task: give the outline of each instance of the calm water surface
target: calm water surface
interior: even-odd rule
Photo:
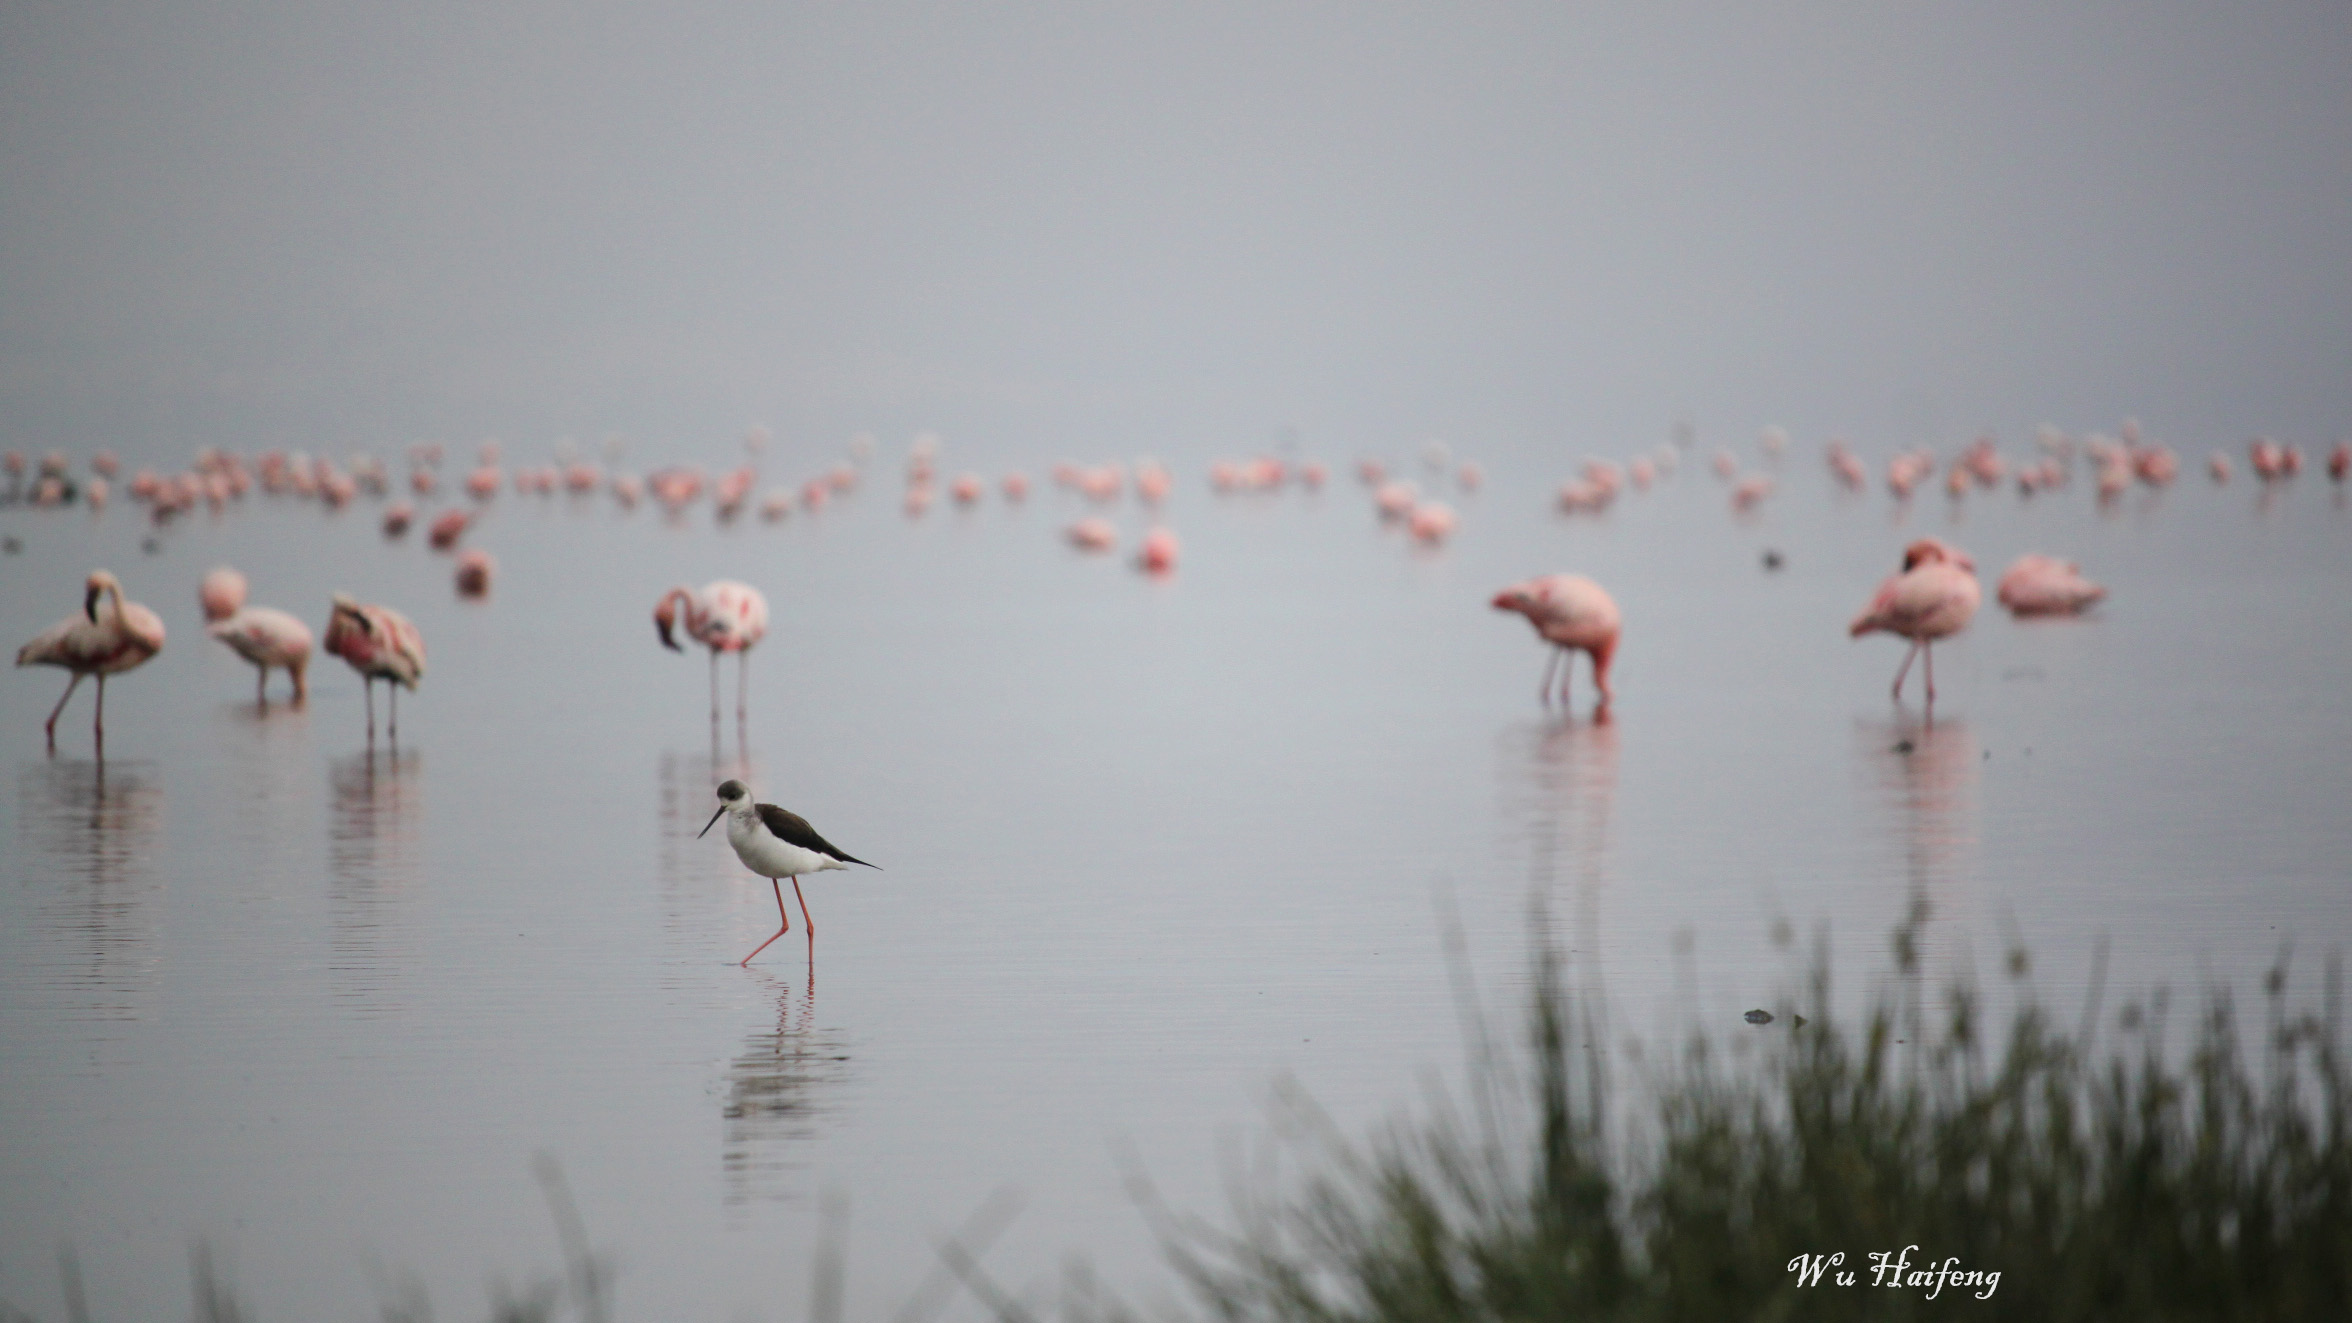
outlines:
[[[1140,1299],[1165,1283],[1113,1156],[1130,1145],[1178,1207],[1219,1213],[1222,1148],[1264,1130],[1269,1086],[1292,1076],[1354,1130],[1396,1112],[1464,1056],[1440,916],[1457,913],[1479,992],[1507,1026],[1526,986],[1530,900],[1540,899],[1629,1034],[1734,1031],[1748,1006],[1782,1004],[1796,954],[1773,943],[1775,921],[1829,934],[1847,988],[1882,967],[1888,927],[1924,896],[1934,971],[1991,970],[2014,935],[2034,948],[2039,993],[2072,1004],[2104,937],[2113,988],[2249,979],[2291,938],[2304,986],[2352,935],[2352,707],[2342,696],[2352,636],[2352,513],[2320,477],[2274,492],[2189,481],[2096,511],[2083,484],[2042,500],[1839,497],[1810,457],[1745,521],[1697,467],[1596,519],[1552,515],[1548,471],[1498,472],[1443,552],[1416,551],[1377,527],[1358,488],[1214,500],[1191,467],[1170,510],[1186,562],[1165,582],[1061,545],[1070,497],[905,520],[885,485],[775,527],[504,496],[473,535],[503,566],[489,602],[456,600],[447,557],[376,537],[373,515],[263,500],[173,529],[146,555],[137,511],[0,514],[25,551],[0,565],[0,627],[19,641],[76,607],[83,574],[104,564],[167,621],[167,651],[109,687],[107,759],[93,761],[85,691],[45,757],[39,730],[61,673],[15,671],[0,694],[0,1299],[61,1318],[56,1250],[76,1247],[98,1317],[176,1317],[188,1309],[187,1246],[209,1239],[260,1319],[367,1319],[394,1283],[422,1283],[446,1317],[478,1314],[486,1285],[552,1270],[559,1253],[532,1161],[558,1160],[596,1241],[617,1254],[624,1318],[801,1318],[828,1192],[846,1197],[849,1312],[886,1318],[935,1270],[934,1241],[1009,1188],[1022,1204],[984,1260],[1001,1283],[1049,1301],[1074,1257]],[[333,589],[407,609],[429,640],[430,674],[401,708],[400,745],[366,745],[359,683],[336,661],[315,666],[309,707],[255,709],[249,668],[201,634],[194,582],[224,561],[318,628]],[[1886,698],[1900,643],[1843,633],[1908,536],[1955,538],[1984,570],[1989,607],[1939,658],[1936,718]],[[1534,701],[1543,654],[1524,625],[1485,606],[1502,583],[1561,568],[1601,578],[1627,612],[1614,721],[1557,716]],[[771,892],[701,828],[731,774],[883,869],[808,878],[814,960],[797,930],[746,971],[733,963],[775,928]],[[661,589],[727,575],[767,590],[776,628],[753,657],[749,723],[709,730],[705,662],[659,649],[647,617]],[[1989,606],[1991,579],[2027,549],[2076,557],[2113,595],[2092,619],[2020,624]]]

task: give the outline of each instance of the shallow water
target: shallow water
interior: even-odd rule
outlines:
[[[1406,1107],[1465,1053],[1443,932],[1456,915],[1471,977],[1499,1026],[1515,1026],[1537,898],[1627,1034],[1742,1031],[1741,1010],[1782,1004],[1805,938],[1826,927],[1847,989],[1883,967],[1888,929],[1924,896],[1930,973],[1985,972],[2022,939],[2045,999],[2078,1003],[2102,938],[2115,990],[2248,979],[2292,940],[2301,984],[2352,935],[2352,709],[2341,693],[2352,637],[2352,513],[2322,478],[2270,490],[2189,480],[2097,510],[2084,484],[2042,499],[1841,496],[1813,460],[1790,459],[1780,495],[1743,520],[1698,466],[1595,519],[1549,511],[1551,469],[1500,464],[1448,548],[1423,552],[1378,527],[1358,487],[1215,499],[1189,467],[1169,508],[1186,560],[1160,582],[1060,543],[1075,497],[904,518],[885,483],[776,527],[504,496],[470,538],[502,562],[490,601],[456,600],[447,557],[376,536],[373,514],[262,500],[169,530],[149,556],[137,512],[0,512],[25,549],[0,572],[0,628],[20,640],[74,608],[88,568],[110,566],[172,631],[159,659],[109,685],[106,760],[93,760],[85,691],[46,757],[38,729],[63,677],[20,670],[0,691],[0,1248],[0,1299],[59,1318],[58,1247],[75,1247],[98,1317],[173,1317],[187,1310],[187,1246],[208,1238],[259,1318],[369,1318],[377,1292],[414,1279],[453,1317],[478,1313],[485,1283],[553,1270],[560,1251],[531,1162],[557,1159],[596,1243],[617,1253],[623,1318],[803,1317],[826,1191],[845,1196],[849,1313],[886,1317],[936,1268],[935,1241],[1010,1187],[1023,1202],[983,1261],[1004,1285],[1048,1300],[1077,1254],[1114,1287],[1146,1299],[1165,1282],[1115,1156],[1130,1146],[1177,1207],[1219,1213],[1224,1147],[1264,1130],[1268,1086],[1293,1075],[1351,1130]],[[357,681],[336,662],[314,666],[309,706],[255,708],[250,668],[201,635],[194,582],[223,561],[317,627],[336,588],[407,609],[429,640],[430,673],[370,751]],[[1935,718],[1886,696],[1900,644],[1843,632],[1909,535],[1954,538],[1985,571],[1988,609],[1938,656]],[[1537,706],[1538,644],[1485,601],[1502,583],[1564,568],[1608,583],[1628,615],[1613,721],[1596,725],[1581,662],[1572,718]],[[734,963],[775,928],[774,899],[703,826],[730,774],[881,867],[803,881],[820,932]],[[749,722],[709,726],[706,663],[658,648],[647,615],[661,589],[725,575],[767,590],[776,628],[751,661]],[[2088,620],[2018,623],[1989,604],[1991,579],[2027,549],[2075,557],[2113,596]]]

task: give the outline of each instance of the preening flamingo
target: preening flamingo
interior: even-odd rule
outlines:
[[[1539,698],[1549,705],[1552,675],[1565,653],[1580,649],[1591,655],[1595,682],[1601,698],[1596,708],[1606,710],[1613,697],[1608,675],[1622,625],[1619,607],[1599,584],[1583,576],[1563,573],[1529,579],[1500,591],[1490,602],[1494,609],[1521,612],[1552,649],[1539,689]],[[1569,702],[1573,659],[1560,673],[1559,696],[1563,707]]]
[[[1931,704],[1935,695],[1932,677],[1932,641],[1954,635],[1968,624],[1982,599],[1972,558],[1956,547],[1932,537],[1915,540],[1905,551],[1902,571],[1885,579],[1867,607],[1849,626],[1853,638],[1874,631],[1890,632],[1913,641],[1895,678],[1892,694],[1899,700],[1902,683],[1914,656],[1925,655],[1927,698]]]
[[[374,731],[372,685],[378,678],[387,681],[392,704],[388,726],[391,737],[397,738],[397,686],[415,689],[424,672],[426,660],[421,635],[409,618],[386,606],[361,603],[341,592],[333,594],[331,614],[324,636],[325,651],[343,658],[362,678],[367,700],[368,734],[372,743]]]
[[[766,633],[769,615],[767,602],[758,589],[734,580],[716,580],[697,591],[680,586],[667,591],[656,604],[654,618],[660,643],[674,651],[684,651],[672,636],[679,623],[680,603],[684,604],[684,633],[710,650],[711,712],[714,723],[719,717],[718,679],[719,655],[725,651],[738,654],[738,721],[745,719],[747,653]]]
[[[103,695],[106,676],[138,667],[162,649],[166,629],[153,611],[143,605],[125,600],[119,580],[107,570],[97,570],[87,578],[84,609],[45,630],[18,650],[16,666],[51,665],[70,670],[73,679],[44,724],[48,747],[53,752],[55,723],[83,676],[98,677],[98,694],[93,729],[96,748],[103,750]]]
[[[256,703],[266,703],[266,679],[271,668],[283,668],[288,674],[293,688],[292,701],[299,705],[306,700],[306,670],[313,646],[313,633],[297,618],[284,610],[250,605],[208,625],[207,632],[258,668]]]

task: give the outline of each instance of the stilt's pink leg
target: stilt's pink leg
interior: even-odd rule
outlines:
[[[813,920],[809,915],[805,903],[805,897],[801,894],[796,875],[792,879],[795,884],[796,898],[799,902],[804,914],[804,927],[809,939],[813,945]]]
[[[1893,687],[1893,696],[1899,700],[1903,682],[1914,657],[1918,654],[1922,646],[1920,642],[1915,640],[1898,670]]]
[[[762,943],[740,962],[740,966],[747,967],[750,959],[754,958],[775,941],[789,931],[788,915],[781,902],[780,883],[775,879],[771,879],[779,910],[779,915],[783,925],[777,933]]]
[[[1559,662],[1562,650],[1554,646],[1550,651],[1547,658],[1547,666],[1539,685],[1539,701],[1548,707],[1552,700],[1552,687],[1554,674]]]
[[[49,716],[45,727],[49,749],[54,753],[55,737],[54,733],[56,723],[64,708],[83,677],[81,673],[77,672],[71,676],[68,687]]]

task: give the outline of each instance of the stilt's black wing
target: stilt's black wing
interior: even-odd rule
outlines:
[[[763,803],[757,805],[757,811],[767,829],[781,840],[804,849],[821,852],[841,861],[871,867],[879,867],[854,857],[821,837],[805,819],[776,805]]]

